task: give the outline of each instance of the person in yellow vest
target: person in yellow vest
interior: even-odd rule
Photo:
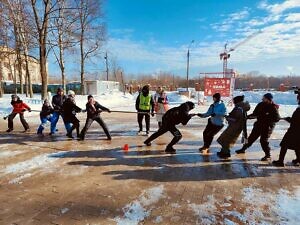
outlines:
[[[151,111],[152,118],[154,115],[154,102],[152,97],[150,93],[149,92],[149,85],[145,85],[142,89],[141,93],[137,97],[135,106],[138,113],[137,117],[139,126],[139,130],[138,134],[140,135],[142,133],[143,127],[142,122],[145,115],[146,129],[146,135],[149,135],[150,125],[150,109]]]

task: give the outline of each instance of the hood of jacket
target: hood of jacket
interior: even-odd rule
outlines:
[[[241,107],[245,112],[249,111],[251,107],[248,101],[244,102],[240,102],[236,104],[236,107]]]

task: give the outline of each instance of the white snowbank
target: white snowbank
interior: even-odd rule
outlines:
[[[0,151],[0,158],[5,158],[17,155],[22,153],[22,151]],[[2,149],[6,148],[4,146],[6,145],[1,145],[1,148],[4,148]]]
[[[7,167],[0,171],[1,172],[7,174],[12,173],[14,174],[19,173],[23,173],[28,171],[31,170],[45,167],[57,160],[56,158],[51,158],[47,155],[49,154],[43,154],[34,157],[28,160],[24,161],[14,164],[6,166]]]
[[[137,225],[147,217],[149,216],[151,212],[151,208],[147,210],[146,207],[148,207],[153,204],[157,202],[163,197],[163,193],[164,187],[163,185],[158,185],[160,186],[153,187],[144,191],[143,192],[138,199],[128,204],[122,209],[124,213],[123,217],[117,217],[114,219],[117,223],[119,225]]]
[[[273,192],[269,190],[263,190],[259,188],[250,186],[252,187],[247,187],[242,190],[242,198],[241,205],[238,209],[236,208],[229,210],[232,204],[228,202],[230,198],[225,199],[224,202],[220,202],[216,201],[213,195],[207,196],[207,201],[202,204],[189,204],[189,206],[194,212],[194,213],[198,218],[197,224],[224,224],[228,225],[241,224],[248,224],[252,225],[261,224],[280,224],[291,225],[298,224],[299,220],[300,208],[299,201],[300,203],[300,187],[296,187],[294,191],[292,192],[282,189],[277,192]],[[240,212],[241,209],[245,209],[244,211]]]

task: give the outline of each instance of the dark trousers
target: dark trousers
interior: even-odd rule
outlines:
[[[211,120],[209,118],[208,123],[203,133],[204,147],[209,148],[212,142],[214,137],[223,127],[224,126],[219,126],[212,124]]]
[[[11,113],[8,117],[8,127],[9,129],[13,129],[13,120],[17,114],[19,114],[20,120],[25,130],[29,129],[29,126],[24,117],[24,113],[16,113],[15,112]]]
[[[84,138],[89,128],[93,122],[94,121],[95,121],[101,126],[105,133],[108,139],[111,139],[111,136],[108,129],[106,125],[102,119],[101,117],[98,117],[94,118],[87,118],[86,121],[84,128],[82,130],[80,135],[81,139],[85,139]]]
[[[159,130],[151,135],[145,142],[145,143],[149,143],[151,142],[160,136],[169,131],[171,132],[174,137],[170,143],[169,142],[168,147],[172,147],[174,145],[182,138],[182,134],[180,132],[175,126],[170,127],[162,126]]]
[[[139,131],[142,131],[143,129],[142,120],[143,122],[144,115],[145,117],[146,127],[146,131],[149,131],[150,127],[150,112],[146,111],[143,113],[138,113],[137,117],[139,126]]]
[[[254,122],[254,126],[248,138],[248,143],[244,145],[244,147],[245,149],[249,147],[260,137],[260,143],[262,148],[265,153],[266,156],[270,156],[270,150],[271,150],[269,146],[269,139],[273,131],[274,127],[275,126],[270,125],[260,124],[256,122],[255,124]]]
[[[287,147],[281,147],[279,158],[280,163],[281,162],[284,162],[284,159],[288,149]],[[300,161],[300,148],[297,150],[295,150],[296,158],[299,163]]]

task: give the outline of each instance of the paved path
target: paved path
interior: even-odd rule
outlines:
[[[283,168],[276,168],[267,163],[258,161],[263,155],[258,144],[254,145],[247,154],[240,156],[235,155],[229,160],[220,160],[215,156],[220,147],[214,142],[209,154],[200,154],[197,149],[202,145],[202,133],[206,120],[195,118],[187,127],[180,127],[184,137],[177,146],[177,155],[164,154],[164,149],[171,137],[169,133],[155,141],[151,147],[142,146],[145,137],[136,135],[137,126],[134,115],[122,114],[105,114],[104,117],[112,132],[113,140],[108,142],[97,124],[93,124],[84,142],[73,141],[66,139],[61,121],[59,121],[59,136],[40,138],[33,134],[23,134],[18,124],[13,134],[0,133],[0,224],[102,224],[250,224],[296,224],[299,213],[300,189],[299,168],[290,166]],[[272,137],[271,143],[274,148],[273,157],[277,158],[279,150],[278,143],[287,125],[282,122]],[[294,152],[288,151],[287,162],[294,158]],[[37,118],[29,118],[33,127],[37,127]],[[123,144],[129,144],[129,151],[123,151]],[[2,119],[0,129],[4,130],[7,126]],[[152,119],[152,127],[156,128],[156,121]],[[238,143],[233,150],[242,146]],[[85,120],[81,117],[82,126]]]

